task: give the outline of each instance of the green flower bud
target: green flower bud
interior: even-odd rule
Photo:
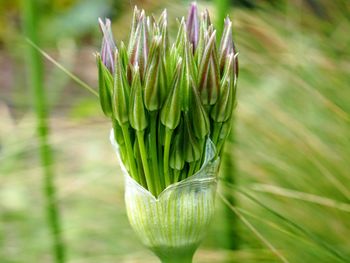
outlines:
[[[132,40],[129,42],[133,42],[131,47],[130,48],[130,64],[134,66],[137,64],[139,68],[140,72],[140,76],[142,80],[143,79],[147,63],[149,47],[149,29],[146,16],[144,10],[142,10],[139,17],[138,22],[135,33],[131,36]]]
[[[228,60],[225,67],[225,72],[222,80],[221,81],[220,94],[219,98],[217,102],[214,106],[211,112],[211,118],[216,122],[225,122],[231,117],[232,113],[235,103],[236,92],[234,82],[234,77],[232,73],[234,70],[234,56],[232,52],[228,57]]]
[[[140,13],[141,13],[139,9],[135,5],[133,15],[131,28],[130,35],[129,43],[128,48],[128,54],[130,55],[135,44],[136,38],[136,34],[135,34],[138,24],[140,17]]]
[[[191,109],[189,112],[192,123],[194,133],[197,138],[202,139],[209,133],[210,129],[210,125],[208,116],[203,106],[197,91],[195,87],[194,83],[192,83],[191,105]]]
[[[162,47],[164,51],[164,55],[166,56],[169,50],[169,36],[167,27],[168,25],[167,16],[167,12],[168,11],[164,10],[161,15],[159,19],[158,24],[159,30],[162,37]]]
[[[176,71],[176,72],[172,82],[172,89],[169,94],[161,110],[161,121],[163,125],[172,130],[176,128],[178,125],[180,121],[181,111],[181,88],[180,83],[181,79],[180,78],[182,71],[181,65],[182,63],[182,59],[180,56],[177,64]]]
[[[190,163],[199,160],[201,156],[202,146],[202,145],[199,140],[194,136],[188,116],[185,113],[184,130],[184,142],[183,140],[184,146],[184,155],[185,161]]]
[[[220,44],[219,53],[219,59],[220,71],[223,75],[224,69],[224,68],[227,62],[228,57],[232,52],[234,55],[234,71],[235,77],[237,80],[238,74],[238,60],[236,56],[237,54],[237,50],[236,52],[235,46],[232,39],[232,23],[228,17],[225,19],[225,23],[224,30]]]
[[[133,77],[131,88],[130,100],[129,115],[129,120],[132,127],[137,131],[142,131],[146,129],[148,125],[148,118],[144,104],[143,99],[143,95],[141,82],[140,75],[140,70],[137,64],[136,64],[134,68]]]
[[[123,68],[121,58],[118,50],[115,54],[115,68],[114,81],[113,98],[112,102],[114,118],[118,121],[119,125],[127,124],[129,120],[128,114],[129,100],[129,92],[130,88],[126,79],[126,75]]]
[[[129,61],[128,60],[128,56],[127,52],[126,47],[123,41],[121,41],[119,47],[119,51],[122,67],[124,71],[124,74],[127,74],[128,65]]]
[[[184,155],[184,136],[183,125],[181,122],[179,126],[177,129],[178,129],[171,147],[171,151],[169,164],[172,169],[181,170],[182,170],[185,164]]]
[[[219,70],[215,42],[216,30],[211,35],[206,46],[204,50],[199,69],[198,77],[199,81],[199,90],[202,102],[205,105],[212,105],[216,103],[219,93],[220,83]]]
[[[98,69],[99,90],[99,94],[100,104],[102,109],[105,116],[110,117],[112,116],[112,107],[111,96],[113,84],[112,79],[111,73],[109,71],[102,62],[101,56],[97,53],[96,57]]]
[[[166,86],[166,78],[163,66],[163,63],[161,55],[161,50],[162,38],[159,36],[155,36],[153,40],[150,48],[149,61],[148,66],[145,77],[145,87],[144,91],[145,105],[148,110],[152,111],[160,109],[162,104],[165,93],[164,89],[166,89],[165,84]]]

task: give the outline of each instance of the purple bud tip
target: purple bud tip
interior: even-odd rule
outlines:
[[[194,2],[192,2],[191,7],[190,6],[187,22],[187,32],[189,40],[192,44],[195,50],[197,46],[199,38],[199,25],[197,8],[197,4]]]
[[[104,24],[101,18],[98,19],[100,27],[103,35],[102,41],[101,52],[101,57],[103,64],[107,67],[110,72],[114,72],[114,55],[113,55],[116,49],[116,46],[113,39],[113,36],[111,28],[111,22],[109,19],[105,19],[105,23]]]

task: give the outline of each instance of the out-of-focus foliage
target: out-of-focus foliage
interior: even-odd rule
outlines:
[[[225,150],[235,160],[238,170],[236,186],[229,186],[229,191],[236,196],[238,212],[259,232],[268,243],[277,249],[278,256],[240,221],[240,248],[234,252],[223,251],[217,247],[224,236],[220,217],[215,218],[210,235],[195,258],[195,262],[225,262],[229,256],[232,262],[281,262],[281,255],[291,263],[335,262],[349,262],[350,210],[350,140],[350,89],[350,2],[338,0],[292,0],[288,1],[250,1],[255,4],[248,9],[243,6],[232,8],[229,12],[234,23],[234,39],[239,52],[240,66],[235,136]],[[51,144],[55,150],[59,204],[62,210],[65,240],[67,244],[69,262],[154,262],[154,258],[138,242],[127,222],[123,201],[123,181],[112,149],[108,142],[109,123],[104,122],[96,100],[67,80],[60,84],[63,74],[49,75],[46,86],[52,96],[58,92],[51,118],[52,132]],[[0,95],[7,103],[0,106],[0,262],[50,262],[50,241],[44,219],[40,170],[36,156],[37,144],[34,138],[34,123],[30,111],[14,116],[22,104],[29,104],[30,99],[25,96],[23,74],[19,74],[20,58],[11,56],[14,41],[18,38],[20,14],[18,1],[1,1],[0,31],[1,53],[5,55],[0,57],[1,82]],[[110,11],[117,1],[102,3],[97,7],[89,1],[95,9],[75,20],[73,10],[85,10],[84,1],[42,1],[48,12],[43,11],[42,24],[43,38],[51,48],[44,48],[87,82],[96,85],[95,61],[92,52],[98,49],[98,39],[93,38],[98,30],[96,21],[84,21],[109,13],[114,15],[113,31],[118,39],[127,37],[132,9],[129,2],[118,1],[122,12]],[[187,8],[188,2],[168,1],[138,1],[139,6],[156,13],[162,8],[168,7],[170,22]],[[44,29],[54,25],[66,26],[67,33],[60,33],[60,28]],[[199,2],[200,7],[207,6],[213,14],[214,6],[209,2]],[[57,45],[59,52],[52,43],[60,43],[61,37],[70,40]],[[65,86],[62,90],[53,88],[57,84]],[[48,76],[54,69],[47,64]],[[8,69],[9,65],[16,70],[16,75]],[[246,194],[256,198],[261,204],[249,198]],[[336,253],[347,259],[341,261]],[[266,208],[277,212],[278,216]],[[220,207],[223,202],[218,198]]]

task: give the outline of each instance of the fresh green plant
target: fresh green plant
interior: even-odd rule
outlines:
[[[130,223],[145,245],[151,248],[163,262],[191,262],[193,254],[202,239],[214,212],[215,181],[218,165],[225,141],[230,131],[232,113],[235,105],[238,68],[237,54],[232,39],[232,22],[225,18],[225,26],[219,47],[216,46],[216,32],[212,24],[207,9],[198,19],[197,6],[193,2],[187,20],[182,18],[174,45],[169,43],[167,15],[165,10],[157,21],[135,7],[128,47],[122,41],[117,48],[113,38],[110,20],[99,21],[103,36],[101,53],[96,54],[99,79],[99,93],[100,103],[104,114],[112,120],[113,128],[112,144],[118,142],[116,146],[126,170],[126,204]],[[129,175],[139,184],[129,180]],[[145,193],[143,189],[150,191]]]
[[[203,12],[198,21],[197,8],[194,3],[191,7],[187,21],[183,18],[180,23],[178,32],[174,45],[169,44],[166,10],[157,22],[153,17],[146,17],[145,12],[135,8],[130,39],[127,47],[122,41],[117,49],[114,42],[109,19],[104,23],[100,19],[100,24],[103,34],[102,51],[96,55],[99,75],[99,97],[104,114],[112,120],[115,136],[120,148],[121,158],[131,176],[156,197],[169,185],[189,177],[199,170],[204,160],[205,143],[208,137],[214,142],[217,150],[217,158],[221,156],[224,143],[230,129],[230,122],[235,102],[238,65],[237,56],[232,39],[232,24],[228,17],[225,21],[225,27],[219,48],[216,45],[216,31],[211,23],[208,11]]]

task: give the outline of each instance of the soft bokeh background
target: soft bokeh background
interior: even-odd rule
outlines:
[[[238,103],[233,133],[226,149],[228,157],[222,166],[233,177],[230,184],[221,183],[220,193],[227,192],[225,196],[218,195],[218,211],[209,234],[195,257],[195,262],[279,262],[312,263],[350,262],[350,0],[305,0],[231,0],[228,12],[234,23],[234,40],[239,51],[240,67]],[[74,82],[64,73],[45,59],[45,87],[50,129],[49,141],[53,151],[54,163],[50,165],[54,173],[67,259],[69,263],[118,262],[157,262],[155,257],[140,244],[128,224],[123,201],[123,181],[117,160],[108,141],[109,123],[102,115],[97,99]],[[43,174],[36,131],[36,118],[33,108],[33,96],[29,88],[26,52],[28,45],[23,36],[23,13],[21,0],[0,0],[0,263],[53,262],[50,233],[46,219]],[[127,1],[107,0],[40,0],[38,18],[39,45],[66,68],[93,87],[98,84],[93,53],[99,49],[100,36],[97,24],[97,17],[110,17],[113,21],[113,30],[117,40],[127,40],[133,8],[135,4],[158,16],[164,7],[168,9],[171,28],[176,29],[175,18],[187,14],[188,1],[168,0]],[[198,1],[200,11],[208,7],[214,21],[221,1]],[[232,204],[225,208],[227,197]]]

